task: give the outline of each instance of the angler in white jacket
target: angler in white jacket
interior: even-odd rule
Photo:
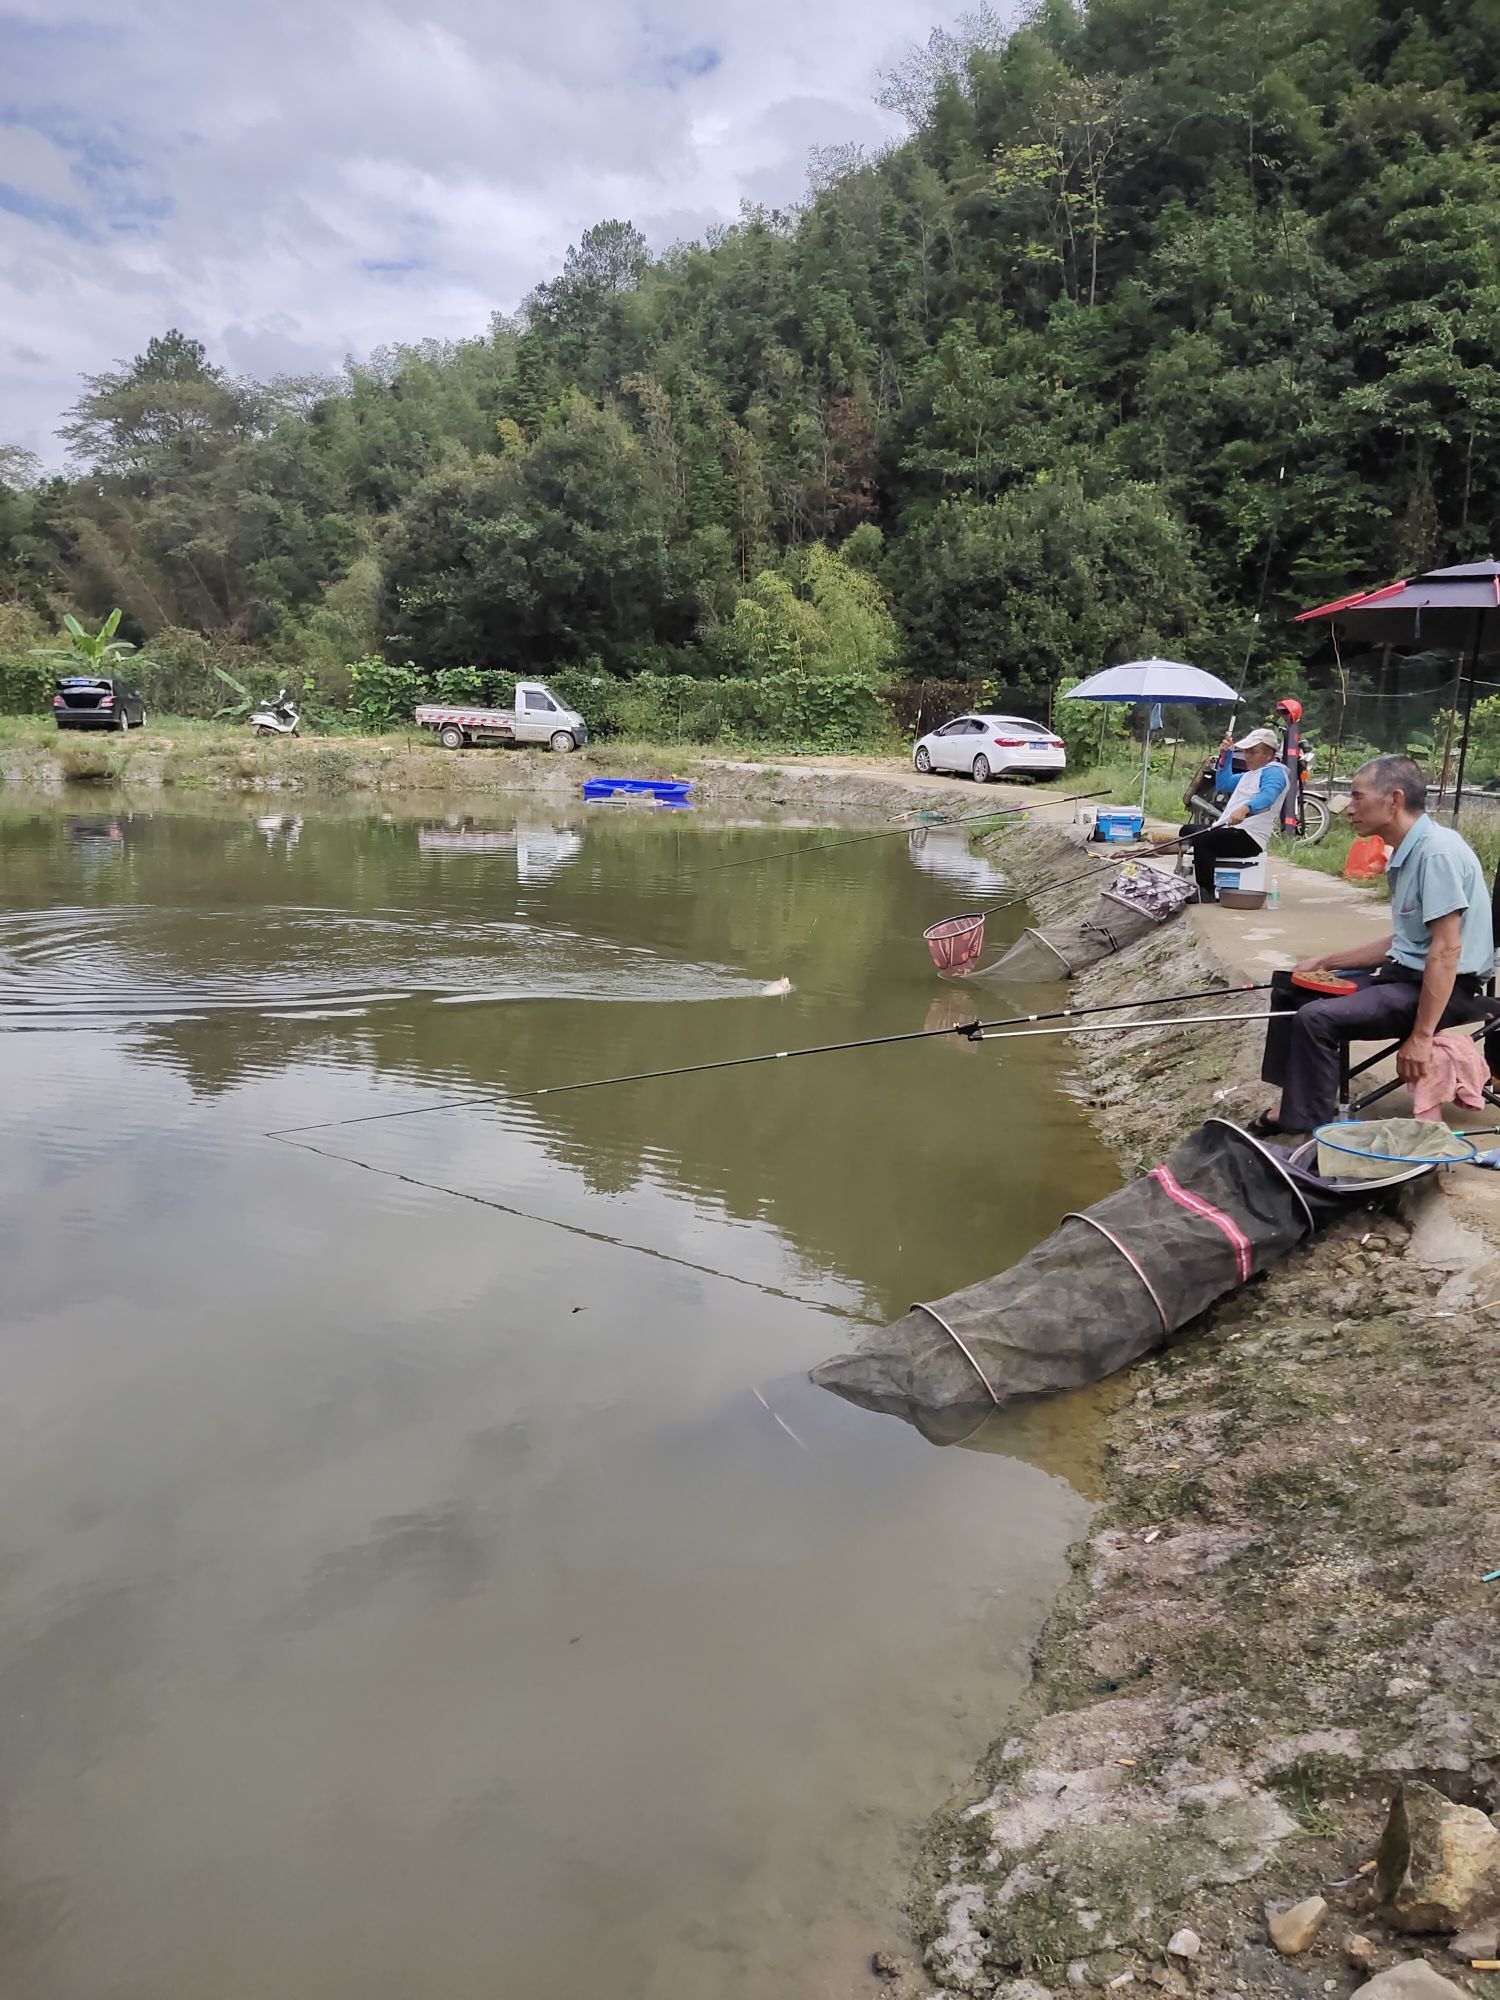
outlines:
[[[1286,766],[1278,761],[1280,746],[1275,731],[1261,726],[1233,744],[1233,749],[1244,756],[1246,768],[1215,823],[1189,842],[1201,902],[1215,902],[1214,875],[1216,864],[1232,862],[1252,863],[1263,856],[1276,825],[1290,778]],[[1195,831],[1191,823],[1180,829],[1185,836]]]

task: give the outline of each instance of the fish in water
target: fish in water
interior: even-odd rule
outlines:
[[[774,981],[768,983],[761,988],[762,997],[775,997],[787,995],[793,990],[790,977],[784,976]]]

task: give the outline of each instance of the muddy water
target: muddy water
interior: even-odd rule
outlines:
[[[462,817],[119,814],[0,818],[0,1975],[9,1999],[417,2000],[573,1999],[744,2000],[865,1993],[869,1948],[887,1942],[917,1827],[998,1726],[1084,1508],[1090,1412],[1062,1403],[949,1452],[812,1390],[801,1372],[876,1319],[997,1269],[1110,1182],[1110,1169],[1058,1085],[1059,1045],[923,1046],[536,1099],[541,1084],[920,1027],[942,997],[918,940],[925,925],[997,893],[959,834],[872,841],[788,865],[722,866],[834,834],[606,807],[566,825]]]

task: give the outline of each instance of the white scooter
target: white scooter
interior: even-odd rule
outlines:
[[[298,734],[300,713],[294,702],[288,698],[288,691],[283,688],[274,702],[263,703],[259,709],[249,717],[249,725],[257,737],[294,736]]]

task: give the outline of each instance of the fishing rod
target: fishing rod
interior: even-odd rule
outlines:
[[[919,827],[900,825],[838,840],[806,844],[800,847],[735,858],[697,870],[687,870],[684,874],[701,874],[768,862],[793,859],[806,854],[824,852],[899,834],[927,830]],[[983,812],[955,817],[936,823],[945,826],[959,826],[1026,813],[1044,808],[1094,799],[1107,795],[1108,787],[1086,793],[1040,800],[1021,806],[995,808]]]
[[[1019,1038],[1019,1034],[1054,1034],[1071,1032],[1067,1029],[1031,1025],[1105,1013],[1269,990],[1269,981],[1255,984],[1220,986],[1187,993],[1073,1009],[1066,1008],[986,1022],[977,1020],[946,1027],[754,1055],[656,1071],[587,1080],[523,1092],[522,1096],[543,1097],[640,1081],[664,1079],[803,1057],[958,1036],[970,1041]],[[1120,1022],[1094,1024],[1098,1027],[1125,1028],[1159,1023]],[[1176,1017],[1196,1020],[1213,1019],[1263,1018],[1259,1015],[1251,1017],[1223,1016]]]
[[[724,1059],[703,1063],[587,1080],[513,1093],[518,1098],[541,1098],[590,1089],[700,1074],[810,1056],[895,1045],[959,1036],[971,1041],[1012,1038],[1005,1030],[1029,1034],[1061,1034],[1075,1031],[1067,1027],[1042,1027],[1035,1024],[1074,1021],[1092,1016],[1267,991],[1271,983],[1228,983],[1168,995],[1023,1014],[985,1022],[979,1020],[942,1027]],[[494,1101],[488,1096],[469,1098],[281,1130],[264,1136],[276,1138],[352,1125],[396,1119]],[[1188,1022],[1270,1018],[1257,1014],[1169,1017],[1167,1021],[1095,1023],[1093,1029],[1184,1024]]]

